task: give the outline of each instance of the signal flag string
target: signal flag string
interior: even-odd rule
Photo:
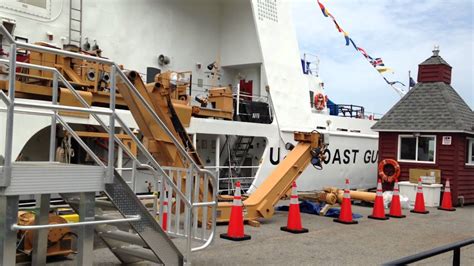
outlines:
[[[406,92],[402,89],[398,88],[393,85],[399,84],[405,87],[403,83],[399,81],[389,81],[382,73],[388,72],[395,73],[391,68],[385,66],[383,62],[382,58],[375,58],[370,56],[363,47],[358,47],[346,31],[344,31],[335,18],[319,0],[316,0],[322,12],[325,17],[330,17],[335,25],[336,29],[341,33],[342,33],[345,39],[346,43],[345,45],[348,46],[352,44],[356,51],[360,52],[369,63],[376,69],[379,74],[389,86],[393,88],[402,98]]]

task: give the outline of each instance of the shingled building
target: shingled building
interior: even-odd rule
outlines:
[[[419,65],[418,76],[418,83],[371,128],[379,133],[379,160],[388,159],[394,159],[399,162],[401,169],[400,181],[406,181],[409,177],[409,169],[413,168],[422,169],[441,169],[441,180],[444,185],[446,179],[450,179],[453,201],[456,205],[462,199],[466,203],[474,203],[474,113],[466,103],[451,86],[451,66],[439,56],[439,50],[435,49],[432,56]]]

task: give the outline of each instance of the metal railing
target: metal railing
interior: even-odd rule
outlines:
[[[0,63],[9,65],[9,84],[8,97],[0,90],[0,99],[5,103],[7,119],[6,124],[4,174],[0,181],[0,186],[8,186],[11,178],[13,130],[15,107],[28,108],[27,113],[35,115],[51,115],[51,126],[49,160],[54,161],[56,145],[56,127],[58,123],[69,133],[96,163],[107,170],[106,182],[113,182],[115,166],[115,143],[133,160],[135,170],[144,169],[152,172],[156,181],[163,185],[170,193],[186,206],[184,212],[189,219],[185,219],[184,226],[187,230],[175,235],[187,238],[186,258],[189,259],[191,251],[196,251],[206,248],[212,241],[215,234],[215,222],[217,207],[217,181],[215,175],[210,171],[200,168],[158,116],[150,105],[128,79],[116,63],[110,60],[26,43],[15,42],[12,37],[1,24],[0,33],[10,42],[10,60],[0,59]],[[168,136],[177,148],[187,168],[178,170],[185,174],[187,187],[196,188],[190,195],[188,188],[185,195],[181,184],[182,178],[170,177],[167,172],[163,169],[143,144],[120,117],[115,110],[117,78],[121,80],[154,120]],[[110,98],[109,109],[99,108],[94,108],[87,103],[64,76],[55,68],[25,63],[16,62],[16,48],[39,52],[44,52],[99,63],[110,66]],[[28,68],[46,71],[53,73],[52,86],[52,99],[51,104],[26,101],[15,101],[15,94],[16,67]],[[59,111],[80,112],[90,114],[108,135],[108,161],[106,166],[101,160],[76,133],[59,113]],[[71,92],[82,107],[63,106],[58,104],[59,86],[59,80]],[[130,137],[146,160],[147,164],[142,163],[122,141],[116,135],[114,130],[118,127]],[[199,229],[197,218],[200,212],[204,213],[209,210],[212,214],[206,223],[209,227],[206,233],[200,233],[200,238],[197,233]],[[193,247],[193,240],[205,241],[202,245]],[[99,115],[107,116],[109,120],[106,124]],[[204,191],[199,192],[200,184],[210,184],[202,187]],[[210,191],[211,199],[206,197]],[[37,111],[37,109],[46,110],[46,112]],[[194,196],[197,192],[198,197]]]
[[[385,263],[382,265],[406,265],[412,263],[432,257],[441,254],[452,251],[453,253],[453,258],[452,265],[460,265],[460,260],[461,248],[468,245],[474,244],[474,238],[468,239],[453,243],[443,246],[426,251],[420,253],[405,257],[400,259]]]
[[[11,228],[13,229],[11,230],[35,230],[46,229],[57,228],[68,227],[68,228],[72,227],[76,227],[90,225],[113,224],[117,223],[121,223],[137,221],[141,219],[141,215],[132,215],[130,216],[126,216],[125,218],[113,219],[109,219],[89,221],[80,222],[72,223],[48,224],[42,225],[23,225],[13,224]]]
[[[194,240],[205,244],[200,246],[191,246],[191,241],[187,242],[187,250],[192,251],[202,250],[210,244],[214,236],[215,231],[212,225],[216,220],[216,212],[212,208],[217,202],[214,192],[211,200],[207,198],[209,190],[217,187],[216,181],[206,175],[193,175],[184,169],[172,167],[165,167],[163,168],[172,179],[177,180],[178,191],[183,191],[183,185],[185,194],[173,194],[173,192],[168,190],[170,183],[163,178],[159,187],[159,202],[168,202],[168,212],[167,217],[168,221],[166,221],[168,234],[178,237],[190,237]],[[164,204],[159,204],[159,213],[163,215],[164,209]],[[164,223],[164,216],[160,214],[160,223]],[[184,199],[192,199],[191,202]],[[183,213],[181,207],[185,208]]]

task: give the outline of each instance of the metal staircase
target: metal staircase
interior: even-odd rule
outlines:
[[[97,234],[121,262],[125,264],[135,263],[144,260],[162,264],[179,265],[183,265],[183,256],[160,226],[138,198],[126,182],[125,182],[116,171],[113,183],[105,184],[104,191],[113,206],[123,217],[139,215],[141,219],[136,221],[128,222],[127,231],[123,231],[118,227],[105,224],[94,227]],[[78,212],[79,211],[77,198],[78,194],[62,194],[63,199]]]
[[[224,162],[224,166],[220,173],[220,178],[223,179],[220,183],[220,189],[233,189],[233,178],[241,176],[242,167],[248,155],[250,149],[254,138],[253,136],[237,136],[237,138],[230,149],[230,135],[224,144],[224,148],[227,148],[228,152],[227,153],[228,155]],[[246,186],[250,186],[251,182],[247,185],[248,180],[240,180],[242,187],[243,185],[244,190]]]
[[[9,71],[9,85],[8,96],[0,90],[0,100],[7,106],[3,110],[6,114],[4,162],[0,169],[0,265],[14,265],[16,258],[16,238],[17,230],[39,230],[34,242],[32,261],[34,265],[42,265],[46,262],[47,240],[47,229],[57,227],[78,227],[78,245],[77,265],[92,265],[94,229],[106,245],[122,263],[133,263],[143,260],[170,265],[180,265],[190,263],[191,252],[202,250],[211,244],[215,234],[217,183],[216,177],[209,171],[200,168],[172,134],[167,135],[176,146],[187,168],[165,168],[160,165],[122,119],[115,109],[116,91],[116,80],[120,79],[159,126],[167,132],[165,125],[156,114],[152,108],[115,63],[109,60],[25,43],[17,43],[0,24],[0,32],[10,44],[10,59],[0,59],[0,64],[8,65],[10,70],[19,67],[53,72],[51,103],[15,99],[15,71]],[[110,106],[106,108],[91,107],[62,75],[57,69],[43,66],[16,62],[16,48],[50,53],[107,65],[110,67]],[[18,112],[30,115],[51,117],[49,148],[49,162],[13,162],[12,148],[14,141],[15,130],[21,130],[21,121],[15,121]],[[162,228],[163,220],[163,204],[159,204],[160,223],[156,221],[155,213],[150,214],[123,178],[116,171],[115,160],[117,156],[115,150],[117,146],[133,160],[132,171],[146,171],[151,172],[160,196],[159,203],[174,202],[169,208],[166,233]],[[67,111],[88,114],[108,136],[107,163],[104,163],[70,126],[61,112]],[[64,129],[94,161],[95,165],[66,164],[55,162],[56,132],[58,126]],[[47,224],[49,208],[49,194],[58,193],[79,214],[80,222],[71,224]],[[18,200],[20,195],[41,195],[40,203],[41,207],[37,217],[38,224],[29,226],[17,225]],[[64,106],[58,104],[59,82],[75,96],[81,107]],[[115,213],[112,217],[100,214],[100,202],[94,198],[99,191],[106,194]],[[134,154],[131,150],[116,134],[117,128],[129,136],[136,146],[140,154]],[[185,240],[185,246],[178,249],[171,237]],[[204,197],[209,191],[213,197]]]
[[[69,44],[76,44],[81,50],[82,48],[82,0],[70,0],[69,7],[70,7],[69,14]]]

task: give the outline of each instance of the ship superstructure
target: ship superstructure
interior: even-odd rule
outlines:
[[[245,1],[221,1],[217,0],[189,1],[43,1],[6,2],[0,11],[5,25],[10,25],[16,38],[32,43],[42,42],[52,47],[61,47],[79,44],[81,49],[99,51],[101,56],[113,59],[127,69],[137,70],[144,79],[152,83],[156,71],[190,71],[191,75],[186,77],[190,106],[202,106],[202,110],[217,109],[210,104],[204,105],[199,100],[208,97],[212,88],[231,86],[233,103],[232,119],[193,116],[186,130],[206,168],[218,174],[221,194],[231,194],[234,181],[240,180],[246,192],[250,193],[257,188],[288,153],[295,131],[317,131],[328,136],[329,144],[322,172],[309,167],[298,180],[299,190],[313,190],[328,186],[342,186],[345,177],[350,177],[353,187],[366,188],[375,186],[378,135],[369,129],[374,124],[361,109],[344,108],[333,105],[329,106],[321,80],[314,71],[309,71],[308,60],[301,60],[292,21],[290,1],[261,0]],[[32,119],[25,115],[25,123],[14,125],[21,128],[13,144],[13,156],[26,161],[47,156],[48,144],[37,140],[49,135],[49,119]],[[139,175],[130,179],[136,192],[148,191],[151,180],[147,176]],[[67,122],[86,129],[98,124],[89,117],[67,117]],[[130,128],[138,128],[132,116],[126,109],[117,110]],[[324,97],[325,107],[317,109],[315,97],[320,94]],[[122,158],[119,163],[125,168],[128,162]],[[97,76],[90,81],[98,82],[101,77]]]

